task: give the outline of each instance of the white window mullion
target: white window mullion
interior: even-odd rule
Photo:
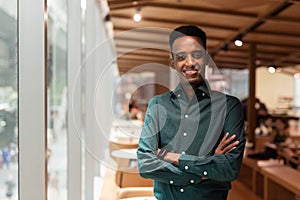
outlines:
[[[81,140],[82,128],[81,119],[82,115],[81,106],[81,78],[80,74],[81,64],[81,20],[80,18],[81,14],[81,0],[68,0],[68,44],[67,49],[68,55],[68,71],[67,69],[68,77],[68,118],[68,135],[67,139],[68,143],[68,165],[67,169],[68,177],[68,200],[80,200],[82,196],[81,181],[82,183],[81,162],[82,161],[81,154]]]
[[[19,29],[18,37],[19,49],[19,196],[21,200],[33,199],[37,199],[41,200],[46,199],[46,147],[46,111],[47,107],[46,100],[46,96],[45,63],[45,36],[44,13],[44,2],[33,0],[19,0],[19,9],[18,13]]]

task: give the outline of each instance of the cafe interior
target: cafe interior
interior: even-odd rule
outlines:
[[[117,118],[113,124],[109,138],[109,163],[104,178],[105,184],[102,189],[104,197],[115,193],[115,199],[155,199],[153,195],[153,180],[143,178],[138,174],[136,152],[139,138],[148,101],[154,96],[172,90],[177,84],[176,76],[169,67],[168,36],[171,30],[179,25],[193,24],[202,28],[207,33],[207,50],[213,62],[213,67],[207,67],[207,77],[212,88],[238,97],[243,104],[245,116],[245,130],[247,141],[241,170],[237,180],[233,182],[228,198],[230,200],[275,200],[279,199],[290,200],[300,199],[300,38],[300,0],[253,0],[249,1],[239,0],[224,1],[218,0],[108,0],[109,11],[104,20],[112,27],[117,55],[117,64],[120,77],[118,94],[120,101]],[[280,133],[280,137],[275,137],[276,133]]]
[[[193,24],[203,29],[207,36],[207,52],[209,56],[205,77],[212,89],[237,97],[243,105],[246,142],[245,150],[239,175],[232,183],[227,200],[300,200],[300,11],[300,0],[42,0],[0,0],[0,190],[0,199],[51,200],[146,200],[155,199],[153,192],[153,180],[140,177],[138,170],[137,149],[149,100],[155,96],[173,90],[179,83],[176,71],[171,68],[169,61],[170,55],[168,38],[171,31],[181,25]]]

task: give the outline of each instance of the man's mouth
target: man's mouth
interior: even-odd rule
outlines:
[[[196,69],[192,69],[194,70],[184,70],[183,73],[190,76],[193,75],[194,75],[198,74],[198,70]]]

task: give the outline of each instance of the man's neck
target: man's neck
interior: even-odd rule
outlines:
[[[191,101],[193,98],[195,94],[195,90],[201,86],[202,85],[206,86],[204,85],[206,85],[205,81],[200,82],[194,83],[193,84],[186,82],[182,82],[181,84],[184,91],[189,101]]]
[[[193,86],[189,84],[182,84],[183,89],[189,101],[191,101],[193,98],[195,94],[195,90],[197,87],[198,86]]]

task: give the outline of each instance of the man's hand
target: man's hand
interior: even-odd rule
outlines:
[[[229,134],[228,132],[227,132],[216,149],[215,152],[215,154],[224,154],[236,148],[236,147],[239,143],[239,141],[234,141],[236,142],[231,143],[236,137],[236,135],[232,135],[232,136],[228,138]],[[176,165],[178,165],[178,161],[181,154],[170,152],[168,152],[164,157],[163,159],[168,162],[172,163]],[[158,149],[156,153],[157,156],[161,150],[162,149]]]
[[[166,153],[166,154],[163,159],[164,160],[171,163],[175,165],[178,165],[178,161],[180,156],[181,156],[181,154],[170,152]],[[157,156],[161,150],[162,149],[158,149],[156,153]]]
[[[228,138],[229,134],[228,132],[227,132],[216,149],[215,152],[215,154],[224,154],[236,148],[236,147],[239,143],[239,141],[234,141],[236,142],[231,143],[236,137],[236,135],[232,135],[232,136]]]

